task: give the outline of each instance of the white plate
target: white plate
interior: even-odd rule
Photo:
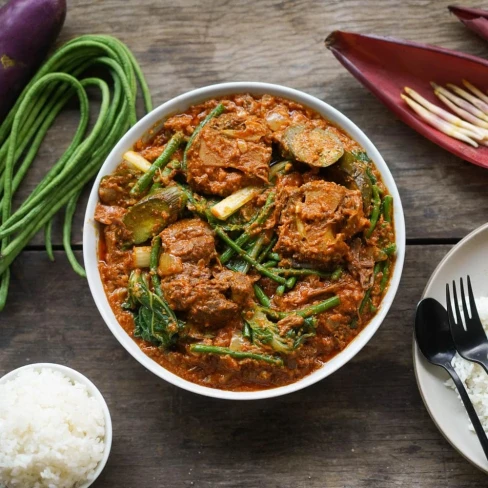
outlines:
[[[466,459],[488,474],[488,462],[482,450],[476,434],[468,429],[469,418],[455,391],[443,385],[450,376],[441,368],[430,364],[423,356],[414,341],[413,351],[414,367],[418,386],[425,405],[435,424],[446,438]],[[475,297],[488,296],[488,224],[484,224],[468,235],[449,252],[439,264],[427,284],[422,298],[431,297],[436,299],[446,307],[445,286],[453,281],[470,274]]]

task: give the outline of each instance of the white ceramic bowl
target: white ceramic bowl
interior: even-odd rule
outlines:
[[[179,96],[159,106],[140,120],[119,142],[112,151],[99,172],[90,195],[85,217],[83,243],[84,259],[89,285],[96,304],[106,323],[117,339],[132,356],[153,373],[175,385],[193,392],[216,398],[245,400],[269,398],[289,393],[306,387],[328,376],[353,358],[371,338],[378,329],[391,305],[399,284],[404,262],[405,242],[405,227],[403,211],[399,194],[392,176],[385,162],[371,141],[352,121],[328,104],[314,97],[293,89],[277,85],[253,82],[236,82],[214,85],[194,90]],[[342,351],[313,373],[292,384],[271,389],[251,392],[233,392],[206,387],[187,381],[164,368],[144,354],[118,323],[111,309],[105,294],[99,272],[97,255],[99,228],[94,219],[95,208],[98,201],[98,189],[101,178],[113,172],[120,163],[124,152],[131,149],[135,142],[159,121],[179,112],[183,112],[189,107],[209,99],[239,93],[268,94],[293,100],[314,110],[343,129],[365,149],[382,175],[384,181],[394,199],[394,214],[396,234],[397,258],[395,267],[388,290],[376,315],[363,331]]]
[[[89,488],[99,476],[103,470],[107,462],[111,450],[112,440],[112,425],[110,413],[107,405],[102,395],[96,386],[86,377],[77,371],[68,367],[62,365],[51,363],[34,363],[16,369],[6,374],[0,378],[0,384],[4,383],[15,378],[20,372],[29,369],[39,370],[47,368],[61,373],[73,380],[86,386],[89,395],[97,399],[102,408],[105,422],[105,435],[104,440],[105,448],[103,457],[95,471],[92,479],[78,486],[78,488]]]

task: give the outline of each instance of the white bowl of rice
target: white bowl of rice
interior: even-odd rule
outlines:
[[[102,472],[110,453],[112,438],[112,427],[110,414],[105,400],[93,383],[77,371],[61,365],[46,363],[38,363],[19,368],[0,378],[0,488],[88,488]]]

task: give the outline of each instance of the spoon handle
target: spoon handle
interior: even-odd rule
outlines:
[[[461,397],[462,401],[477,435],[485,455],[488,460],[488,439],[477,414],[466,390],[462,381],[451,364],[443,365],[453,380],[456,386],[458,392]]]

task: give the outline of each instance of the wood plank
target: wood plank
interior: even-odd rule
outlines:
[[[61,42],[83,33],[100,32],[115,35],[128,44],[139,60],[151,88],[155,105],[194,88],[227,81],[256,80],[292,86],[326,101],[340,110],[360,126],[377,146],[389,165],[399,187],[405,209],[408,237],[413,238],[460,238],[486,220],[488,172],[460,160],[426,140],[399,121],[347,72],[324,47],[323,41],[329,32],[338,29],[396,36],[456,49],[480,56],[488,56],[488,44],[465,29],[447,10],[448,0],[398,3],[349,0],[338,2],[313,2],[306,0],[287,2],[261,1],[250,6],[245,2],[220,0],[201,2],[182,0],[178,2],[141,0],[136,3],[114,0],[99,2],[81,0],[70,3],[66,24],[61,37]],[[41,150],[36,170],[30,175],[22,192],[22,197],[65,145],[76,124],[76,114],[72,111],[64,116]],[[87,191],[80,203],[74,226],[74,243],[81,243],[82,219],[86,202]],[[55,242],[61,243],[60,224],[55,224]],[[42,237],[37,237],[32,244],[42,244]],[[477,5],[473,0],[466,5]]]
[[[411,346],[415,306],[431,272],[451,246],[409,246],[400,291],[386,320],[370,343],[348,364],[328,378],[309,388],[281,398],[252,402],[228,402],[203,397],[183,391],[159,379],[139,365],[117,342],[99,316],[85,281],[72,272],[62,252],[56,252],[57,264],[53,267],[40,252],[28,252],[13,265],[11,293],[7,307],[0,317],[0,374],[28,363],[39,362],[56,362],[75,368],[93,380],[107,399],[114,423],[114,443],[107,468],[94,488],[156,486],[243,487],[263,485],[270,487],[388,488],[392,486],[432,488],[485,486],[486,478],[455,451],[435,428],[420,399],[412,368]]]

